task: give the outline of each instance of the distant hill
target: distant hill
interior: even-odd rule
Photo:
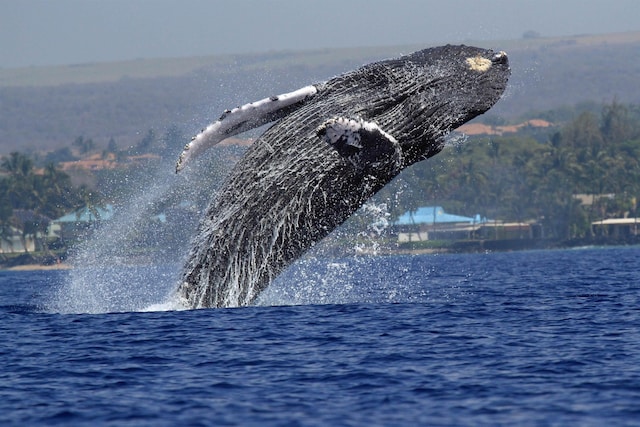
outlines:
[[[16,150],[49,151],[70,145],[79,136],[91,138],[99,145],[105,145],[112,138],[120,148],[136,144],[150,128],[160,134],[173,125],[189,135],[219,115],[226,108],[323,80],[368,62],[407,53],[425,47],[417,45],[358,49],[333,49],[299,52],[272,52],[263,54],[141,60],[121,62],[17,69],[0,69],[0,155]],[[518,123],[535,111],[543,111],[584,102],[610,102],[615,96],[620,102],[640,104],[640,32],[594,36],[586,35],[564,38],[529,38],[519,40],[465,43],[508,51],[514,76],[506,95],[486,117],[488,121]],[[178,153],[182,146],[168,148]]]

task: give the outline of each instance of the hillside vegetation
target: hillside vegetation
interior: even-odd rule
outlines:
[[[575,117],[562,126],[542,129],[524,128],[514,134],[469,137],[461,142],[454,139],[440,154],[408,169],[375,197],[379,204],[383,202],[393,206],[394,216],[421,206],[443,205],[449,211],[471,216],[477,215],[505,222],[535,221],[543,225],[546,237],[560,241],[593,238],[592,222],[613,217],[637,217],[640,198],[640,106],[620,104],[614,101],[601,107],[599,111],[575,111]]]
[[[532,126],[540,121],[532,121],[523,126],[493,126],[488,128],[503,133],[476,136],[452,135],[444,151],[433,158],[412,166],[374,197],[370,207],[386,205],[390,219],[421,206],[442,205],[449,211],[468,216],[480,215],[501,222],[534,222],[542,226],[545,238],[559,243],[578,240],[582,245],[594,241],[593,222],[612,217],[637,217],[640,194],[640,106],[614,101],[608,104],[542,112],[546,117],[569,116],[563,125]],[[120,150],[112,143],[104,150],[97,148],[91,139],[79,138],[69,147],[33,157],[15,151],[0,163],[0,239],[9,239],[17,232],[24,236],[39,234],[41,249],[56,248],[62,255],[73,241],[43,238],[52,219],[66,212],[85,207],[90,209],[110,203],[122,209],[129,207],[142,210],[145,216],[143,231],[125,235],[128,247],[143,253],[152,250],[172,257],[171,249],[186,243],[183,234],[193,232],[202,213],[231,167],[244,152],[247,144],[220,144],[199,162],[196,186],[193,179],[171,173],[176,162],[167,149],[187,138],[174,126],[163,134],[157,134],[150,130],[128,149]],[[366,208],[352,217],[344,226],[350,236],[368,236],[379,218],[371,218]],[[175,187],[143,203],[139,199],[159,182]],[[606,243],[611,239],[601,234],[597,243]]]
[[[135,144],[150,128],[161,134],[173,125],[190,134],[218,116],[224,109],[274,94],[289,91],[310,83],[321,81],[370,61],[410,52],[427,46],[399,46],[397,47],[322,50],[305,52],[274,52],[265,54],[144,60],[122,62],[19,69],[0,69],[0,154],[7,154],[17,147],[26,151],[49,151],[67,146],[79,136],[90,138],[100,147],[105,147],[111,139],[121,149]],[[535,38],[513,41],[467,42],[509,52],[513,74],[507,94],[483,120],[494,122],[516,122],[544,111],[585,102],[611,102],[615,96],[621,103],[640,103],[640,87],[637,83],[640,75],[640,32],[599,36],[580,36],[559,39]],[[177,147],[168,147],[175,155],[181,148],[182,144]]]
[[[189,136],[229,107],[325,79],[369,61],[412,51],[419,47],[375,49],[329,50],[300,53],[290,52],[205,58],[170,59],[25,70],[0,70],[0,239],[17,233],[43,235],[52,218],[74,209],[109,204],[128,206],[141,189],[152,188],[156,179],[170,175],[177,157]],[[438,156],[409,168],[375,197],[374,203],[388,205],[392,218],[422,205],[442,205],[449,211],[468,216],[478,215],[499,221],[526,221],[541,224],[546,237],[558,241],[594,239],[591,222],[610,217],[636,216],[640,194],[640,86],[640,33],[619,35],[495,42],[494,48],[508,50],[514,73],[505,97],[473,129],[485,129],[485,134],[452,137],[446,149]],[[176,229],[192,231],[218,185],[245,148],[241,144],[216,146],[205,159],[195,187],[185,178],[172,183],[176,188],[144,207],[146,215],[162,215],[164,221],[148,222],[149,229],[127,245],[144,251],[153,246],[167,251],[184,243]],[[360,212],[346,223],[359,235],[371,221]],[[64,241],[43,241],[43,245],[67,249]]]

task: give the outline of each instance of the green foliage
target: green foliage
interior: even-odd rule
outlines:
[[[70,209],[79,206],[80,201],[68,175],[55,167],[54,163],[49,163],[40,171],[36,171],[33,160],[25,154],[14,152],[0,162],[0,170],[6,174],[0,181],[0,202],[3,206],[0,210],[0,222],[8,220],[14,210],[23,210],[32,211],[44,217],[53,218],[60,216]]]
[[[79,160],[76,156],[74,156],[70,148],[71,147],[64,147],[53,151],[46,154],[44,159],[45,163],[50,163],[57,164],[63,162]]]
[[[640,194],[640,106],[619,103],[615,98],[610,104],[602,105],[597,109],[580,105],[547,114],[566,119],[563,126],[544,131],[525,128],[518,133],[501,136],[485,136],[453,139],[441,154],[411,167],[375,197],[380,201],[391,202],[393,217],[425,205],[442,205],[449,211],[469,216],[476,215],[507,222],[533,220],[542,223],[546,237],[560,239],[591,237],[591,222],[602,218],[635,215]],[[56,161],[76,159],[67,147],[46,154],[44,167],[26,154],[14,152],[0,161],[0,236],[11,222],[16,210],[31,211],[43,217],[54,218],[85,205],[91,209],[102,204],[103,196],[114,202],[125,204],[135,191],[152,186],[156,167],[170,172],[178,152],[189,137],[175,124],[160,134],[151,129],[127,149],[119,150],[113,137],[104,152],[115,154],[120,167],[91,172],[96,186],[75,188],[68,175],[55,167]],[[210,173],[204,186],[213,192],[230,166],[242,155],[243,147],[219,146],[217,155],[211,157]],[[179,204],[187,192],[178,189],[154,206],[154,211],[164,212]],[[80,136],[72,144],[78,151],[88,153],[96,148],[91,138]],[[192,199],[194,212],[204,210],[212,195],[207,192]],[[43,221],[23,224],[24,232],[42,231]],[[132,154],[155,154],[142,163],[129,162]],[[582,204],[577,194],[592,196],[593,204]],[[182,225],[191,216],[178,219]]]
[[[16,148],[51,151],[62,147],[79,134],[90,133],[95,144],[104,148],[112,136],[123,147],[135,146],[145,129],[158,129],[169,123],[181,123],[191,127],[189,134],[218,116],[225,109],[323,80],[371,61],[392,57],[428,46],[422,45],[349,49],[330,49],[307,52],[272,52],[264,54],[131,61],[122,63],[87,64],[64,67],[34,67],[18,70],[0,69],[0,99],[2,103],[0,118],[0,153],[5,155]],[[557,123],[570,119],[565,106],[583,104],[581,108],[591,109],[595,105],[592,101],[609,100],[617,94],[622,102],[635,103],[640,102],[640,87],[637,83],[640,67],[638,56],[640,37],[636,34],[621,40],[619,36],[573,37],[565,40],[533,37],[515,41],[501,41],[493,46],[508,51],[513,72],[507,94],[483,119],[492,124],[503,124],[504,120],[517,121],[528,112],[553,110],[548,116],[533,115]]]
[[[155,133],[153,129],[149,129],[147,133],[137,144],[134,150],[134,154],[141,154],[151,152],[152,147],[156,141],[156,137]]]
[[[487,218],[505,221],[537,220],[544,226],[546,237],[564,239],[590,236],[592,222],[602,218],[636,215],[636,202],[640,197],[640,108],[623,105],[614,100],[611,104],[603,105],[599,116],[591,112],[582,112],[560,129],[548,133],[546,140],[540,141],[522,132],[508,136],[474,137],[461,144],[450,145],[437,156],[414,166],[401,175],[392,185],[384,188],[377,198],[394,202],[393,216],[426,205],[442,205],[454,212],[471,216],[479,213]],[[592,196],[594,203],[583,205],[577,197],[578,193]]]
[[[83,201],[72,184],[69,176],[57,168],[53,163],[49,163],[41,169],[35,168],[33,159],[23,153],[14,152],[0,161],[0,170],[4,176],[0,179],[0,239],[13,234],[12,228],[21,231],[23,240],[30,235],[38,239],[40,248],[48,251],[47,243],[45,237],[51,219],[57,218],[63,214],[82,205]]]
[[[80,136],[73,142],[73,146],[79,149],[80,153],[81,154],[85,154],[89,152],[95,148],[95,144],[92,139],[86,139],[82,136]]]

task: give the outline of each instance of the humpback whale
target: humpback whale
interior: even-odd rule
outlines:
[[[371,63],[323,82],[301,88],[292,92],[267,98],[225,111],[221,117],[193,138],[181,155],[176,167],[177,172],[188,166],[193,159],[221,140],[268,123],[274,123],[251,146],[233,169],[202,219],[177,288],[180,299],[190,308],[249,306],[280,272],[343,222],[373,195],[408,166],[437,154],[444,148],[444,137],[452,130],[491,108],[502,96],[511,72],[506,53],[474,47],[446,45],[422,50],[397,58]]]

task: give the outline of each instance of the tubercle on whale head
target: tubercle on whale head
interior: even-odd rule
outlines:
[[[493,64],[508,64],[508,58],[505,51],[500,51],[492,56],[491,58],[486,58],[480,55],[473,57],[468,57],[465,62],[469,65],[469,68],[480,73],[488,71]]]

